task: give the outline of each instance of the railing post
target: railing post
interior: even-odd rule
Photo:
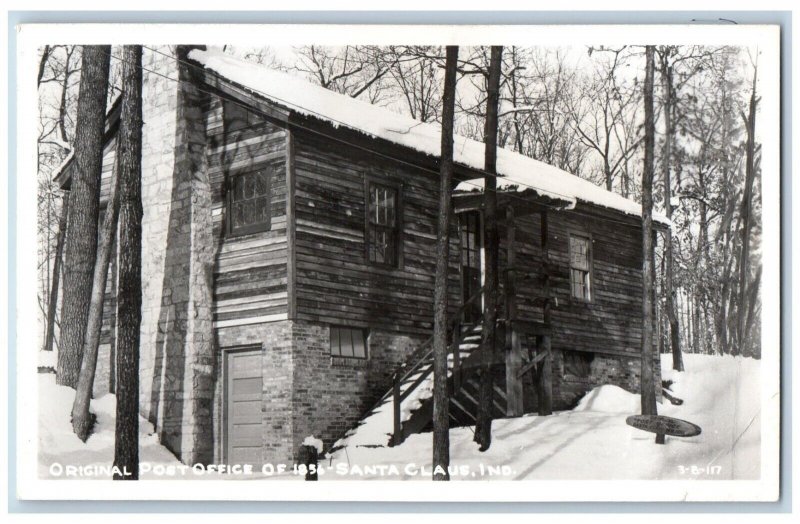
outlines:
[[[393,376],[393,429],[392,446],[400,445],[403,441],[401,414],[401,406],[400,373],[396,371]]]

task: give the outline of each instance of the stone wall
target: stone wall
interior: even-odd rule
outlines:
[[[159,52],[148,52],[144,58],[144,67],[180,81],[169,80],[155,73],[145,74],[143,97],[144,102],[143,159],[143,297],[140,364],[141,370],[140,407],[142,412],[156,427],[161,442],[186,463],[213,461],[212,404],[217,371],[213,348],[211,273],[213,262],[210,197],[205,154],[206,140],[203,114],[204,94],[194,87],[196,69],[181,62],[187,58],[188,46],[160,47]]]
[[[142,194],[143,206],[142,229],[142,317],[140,333],[140,412],[154,424],[160,418],[158,411],[163,397],[160,385],[162,378],[160,373],[155,373],[156,361],[163,358],[165,338],[175,317],[168,308],[165,312],[162,307],[162,297],[164,293],[164,266],[173,188],[173,176],[176,137],[175,130],[177,99],[177,85],[165,77],[177,78],[177,64],[173,58],[145,49],[143,55],[143,72]],[[155,49],[169,55],[174,53],[174,47],[160,46]]]
[[[555,352],[553,364],[554,388],[554,409],[570,409],[575,406],[580,399],[588,391],[598,386],[609,384],[618,386],[632,393],[640,394],[641,358],[597,353],[593,354],[589,367],[589,373],[585,376],[581,376],[570,373],[565,369],[563,352]],[[658,355],[654,354],[654,368],[657,399],[661,401],[661,375]]]

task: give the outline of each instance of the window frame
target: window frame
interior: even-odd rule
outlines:
[[[250,129],[257,125],[253,111],[243,103],[236,100],[226,98],[222,98],[222,108],[223,130],[226,135],[236,133],[241,133]],[[235,107],[244,113],[244,118],[240,120],[231,120],[229,114],[228,107]],[[231,126],[232,122],[236,125]]]
[[[594,303],[595,291],[594,266],[594,242],[591,233],[583,231],[570,231],[568,234],[568,241],[567,250],[569,274],[569,295],[571,300],[575,302],[589,304]],[[578,297],[574,295],[573,289],[573,278],[572,273],[573,269],[583,271],[585,270],[574,267],[572,263],[572,246],[573,238],[587,241],[587,258],[588,270],[585,271],[588,279],[586,287],[588,297]]]
[[[333,359],[341,359],[359,361],[366,361],[370,360],[369,335],[369,329],[363,327],[332,324],[328,326],[329,328],[329,348],[328,346],[329,356]],[[334,329],[339,330],[347,330],[351,332],[360,332],[363,342],[364,356],[348,355],[341,355],[341,344],[339,344],[340,348],[340,354],[333,354],[332,341],[333,339],[332,334]]]
[[[272,181],[274,173],[274,167],[268,164],[263,164],[259,166],[251,166],[228,173],[226,187],[226,206],[227,222],[226,227],[227,235],[231,237],[242,236],[271,230],[272,188]],[[265,170],[267,176],[266,183],[266,202],[267,200],[266,220],[263,222],[237,227],[234,226],[233,212],[234,203],[234,178],[243,176],[257,172],[262,170]]]
[[[364,243],[365,249],[364,254],[366,263],[371,266],[392,269],[402,269],[404,264],[403,246],[404,244],[404,225],[403,184],[382,178],[371,176],[365,176],[364,193],[364,218],[365,222],[364,233]],[[374,185],[388,189],[394,190],[396,195],[394,232],[395,242],[395,259],[392,263],[380,262],[371,260],[370,254],[371,250],[370,235],[372,225],[370,214],[370,201],[371,193],[370,189]]]

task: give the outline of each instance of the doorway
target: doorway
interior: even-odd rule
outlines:
[[[225,460],[226,464],[251,464],[261,467],[263,460],[263,439],[262,392],[263,384],[261,347],[225,351]]]

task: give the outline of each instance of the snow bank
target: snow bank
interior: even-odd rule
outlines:
[[[52,464],[98,467],[107,467],[113,464],[116,403],[116,396],[109,394],[91,401],[91,410],[97,417],[94,431],[85,444],[73,433],[70,417],[76,390],[55,384],[55,373],[38,374],[39,386],[39,477],[44,478],[57,478],[51,471]],[[152,425],[145,419],[140,417],[139,423],[140,463],[146,463],[179,466],[180,462],[165,448],[159,444]],[[107,481],[107,476],[89,477]],[[141,478],[163,478],[142,474]]]
[[[608,413],[623,413],[630,414],[635,412],[640,409],[640,395],[634,394],[614,385],[603,385],[588,392],[579,402],[573,411],[578,412],[588,411]]]
[[[188,56],[205,67],[271,101],[298,113],[326,121],[337,127],[342,126],[407,147],[437,158],[440,154],[441,127],[436,124],[424,123],[384,108],[345,96],[307,82],[302,79],[227,55],[218,50],[192,50]],[[533,188],[541,195],[565,201],[574,206],[579,200],[641,217],[641,205],[558,168],[500,147],[497,157],[497,171],[506,181],[497,180],[501,189],[517,188],[521,190]],[[485,144],[456,134],[454,138],[455,162],[474,169],[483,170]],[[471,191],[482,188],[482,179],[461,183],[456,190]],[[665,217],[657,215],[655,219],[663,223],[668,223]]]
[[[698,479],[730,480],[758,479],[760,475],[760,362],[752,359],[703,355],[685,355],[686,373],[674,373],[669,370],[672,355],[666,355],[662,363],[663,374],[675,381],[672,391],[685,402],[680,406],[660,404],[658,413],[687,420],[702,426],[703,434],[688,438],[667,437],[666,445],[655,445],[653,434],[632,428],[625,423],[626,416],[640,412],[639,395],[608,385],[598,387],[588,393],[574,410],[559,412],[547,417],[531,415],[516,418],[495,420],[492,427],[493,439],[489,450],[480,453],[473,439],[473,427],[451,429],[451,466],[464,468],[468,475],[454,475],[452,480],[484,480],[569,479],[573,480]],[[323,461],[322,465],[376,472],[356,475],[326,475],[321,480],[399,479],[429,481],[433,439],[430,433],[410,435],[402,445],[391,448],[350,446],[347,450]],[[488,467],[506,468],[501,474],[490,476],[485,475]],[[396,467],[397,475],[383,475],[380,468]]]

